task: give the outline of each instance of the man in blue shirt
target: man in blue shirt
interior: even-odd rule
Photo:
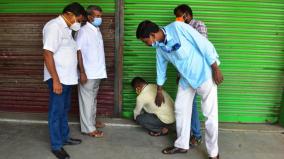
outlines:
[[[161,29],[153,22],[146,20],[139,24],[136,33],[136,37],[145,43],[145,44],[156,48],[157,86],[157,93],[155,102],[159,107],[164,100],[162,92],[162,86],[166,80],[166,75],[167,65],[170,61],[178,71],[181,77],[175,103],[176,126],[177,136],[174,146],[169,147],[161,151],[165,154],[185,153],[189,150],[190,129],[190,125],[192,109],[193,98],[197,92],[202,97],[202,105],[201,105],[203,114],[206,118],[205,125],[206,130],[205,135],[205,141],[209,158],[219,158],[218,141],[218,114],[217,91],[217,87],[223,80],[222,74],[218,66],[220,62],[218,58],[219,57],[212,43],[197,32],[194,28],[183,22],[174,22]]]

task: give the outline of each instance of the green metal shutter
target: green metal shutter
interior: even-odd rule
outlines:
[[[0,3],[0,13],[61,13],[64,7],[68,4],[74,2],[74,0],[1,0]],[[78,2],[84,6],[93,5],[98,5],[103,8],[104,13],[114,13],[115,11],[115,0],[94,0],[96,1],[88,0],[78,0],[75,2]]]
[[[224,83],[220,86],[218,91],[219,101],[219,120],[225,122],[242,122],[271,123],[277,121],[279,117],[283,84],[284,58],[284,0],[256,0],[252,1],[242,0],[202,0],[198,1],[190,0],[125,0],[125,34],[123,80],[123,117],[131,117],[133,108],[135,107],[135,94],[130,85],[131,79],[136,76],[140,76],[151,82],[155,83],[156,74],[155,67],[155,50],[146,46],[141,42],[135,38],[136,26],[143,20],[148,19],[157,23],[158,25],[163,26],[175,20],[173,10],[177,5],[185,3],[191,6],[194,14],[194,18],[204,21],[208,28],[209,39],[215,46],[221,58],[221,68],[225,77]],[[176,73],[172,66],[168,70],[168,78],[165,88],[175,98],[176,88],[175,79]]]

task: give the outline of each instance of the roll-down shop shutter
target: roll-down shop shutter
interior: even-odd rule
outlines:
[[[66,0],[48,0],[43,1],[31,0],[24,1],[18,0],[2,0],[0,3],[0,85],[0,111],[5,112],[47,112],[48,106],[48,94],[47,85],[43,82],[42,29],[45,23],[51,19],[57,17],[62,11],[65,6],[74,1]],[[101,6],[104,12],[103,21],[101,28],[104,40],[106,60],[108,78],[103,80],[100,86],[98,97],[98,114],[108,116],[113,114],[114,104],[114,58],[115,4],[115,0],[107,0],[87,1],[79,0],[78,2],[85,6],[93,4]],[[77,87],[74,87],[72,98],[72,113],[78,113]]]
[[[225,78],[224,82],[218,89],[219,111],[219,120],[223,122],[242,122],[271,123],[278,120],[283,85],[284,57],[284,0],[202,0],[198,1],[188,0],[125,0],[125,27],[124,40],[123,95],[123,116],[130,117],[135,106],[135,92],[130,85],[131,79],[136,76],[140,76],[151,82],[155,83],[156,76],[155,65],[155,50],[146,46],[135,37],[136,28],[141,21],[147,19],[157,23],[159,26],[164,26],[175,20],[173,13],[173,9],[180,4],[187,4],[191,6],[195,19],[204,21],[208,29],[209,40],[213,43],[216,48],[221,60],[221,68]],[[168,79],[164,88],[175,98],[177,85],[175,83],[176,71],[171,65],[167,72]]]

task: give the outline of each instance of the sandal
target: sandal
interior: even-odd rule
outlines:
[[[98,128],[104,128],[105,126],[105,124],[104,123],[100,121],[96,121],[95,127]]]
[[[99,130],[96,130],[90,133],[87,133],[87,135],[89,135],[91,137],[99,138],[104,136],[103,132]]]
[[[150,132],[148,134],[151,136],[157,137],[160,136],[164,136],[168,135],[168,132],[165,133],[161,131],[159,132],[148,131]]]
[[[168,147],[162,150],[162,153],[165,154],[170,154],[183,153],[187,153],[188,150],[180,148],[179,148],[172,146],[173,147]]]

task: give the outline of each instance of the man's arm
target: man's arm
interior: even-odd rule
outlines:
[[[48,71],[50,74],[52,78],[53,82],[53,89],[54,93],[59,94],[63,93],[62,92],[62,84],[60,82],[56,69],[53,57],[53,52],[52,52],[48,50],[44,49],[44,51],[43,55],[44,61]]]
[[[157,50],[156,57],[156,62],[157,78],[157,92],[155,100],[155,104],[158,106],[162,106],[160,105],[165,102],[164,97],[162,93],[162,87],[166,80],[166,73],[168,61],[164,58],[159,50]]]
[[[222,83],[224,79],[224,78],[221,71],[218,66],[216,62],[211,65],[213,78],[214,82],[218,85]]]
[[[84,68],[82,54],[80,50],[78,50],[77,53],[78,62],[78,66],[80,74],[80,82],[81,84],[85,84],[87,82],[87,78]]]
[[[81,29],[77,32],[76,44],[77,42],[78,49],[77,54],[78,64],[78,68],[80,73],[79,78],[80,76],[80,82],[81,84],[85,84],[87,81],[87,77],[85,72],[84,65],[83,61],[82,54],[81,50],[83,45],[84,45],[85,42],[86,44],[86,38],[83,38],[87,36],[87,33],[86,35],[85,30]]]
[[[58,26],[55,24],[50,24],[46,26],[45,26],[43,30],[43,48],[44,52],[43,54],[44,62],[48,71],[52,78],[53,82],[53,92],[57,94],[61,94],[62,92],[62,85],[58,76],[57,70],[56,69],[54,60],[53,56],[60,44],[62,39],[60,35],[61,35]]]
[[[159,107],[161,106],[161,104],[165,102],[165,101],[162,91],[163,93],[163,89],[162,86],[157,85],[157,92],[155,100],[155,104]]]
[[[137,116],[140,115],[141,112],[143,108],[143,102],[138,99],[136,101],[136,106],[133,112],[134,112],[134,120],[136,120]]]

